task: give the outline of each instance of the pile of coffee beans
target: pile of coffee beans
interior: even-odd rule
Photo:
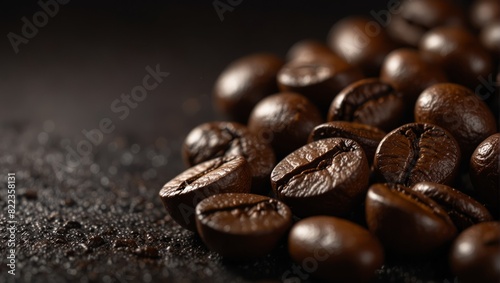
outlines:
[[[251,260],[268,254],[285,238],[290,256],[298,265],[312,260],[316,263],[309,272],[321,280],[340,282],[370,282],[389,256],[427,258],[445,254],[451,271],[463,282],[500,282],[500,135],[498,128],[500,85],[500,0],[478,0],[467,10],[448,0],[402,1],[388,24],[382,25],[373,18],[347,17],[333,26],[325,42],[305,39],[292,46],[284,60],[274,54],[252,54],[230,63],[216,81],[213,95],[215,107],[230,121],[213,121],[195,127],[186,138],[182,149],[185,162],[190,168],[167,183],[160,191],[160,196],[171,217],[182,226],[198,234],[209,249],[233,260]]]

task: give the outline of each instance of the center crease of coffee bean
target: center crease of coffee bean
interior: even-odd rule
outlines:
[[[213,214],[224,212],[235,211],[234,215],[240,216],[247,215],[250,217],[259,213],[267,211],[272,211],[276,212],[279,216],[283,218],[282,214],[279,214],[278,209],[277,202],[272,200],[264,200],[250,204],[243,204],[221,208],[216,208],[204,211],[200,213],[201,217],[204,218],[208,217]]]
[[[441,218],[445,220],[447,220],[446,214],[443,215],[444,211],[439,208],[439,206],[436,206],[432,203],[430,203],[419,197],[419,194],[415,193],[412,192],[411,189],[399,187],[400,186],[395,186],[397,187],[393,187],[393,189],[404,197],[406,197],[414,201],[421,207],[427,210],[431,210],[434,214]]]
[[[348,146],[343,142],[331,150],[310,163],[304,165],[297,168],[291,172],[283,176],[278,185],[280,188],[287,184],[293,180],[301,177],[308,174],[324,170],[329,168],[333,164],[333,160],[338,156],[355,150],[352,146]]]
[[[402,171],[398,179],[399,179],[401,183],[407,186],[411,185],[410,178],[411,174],[417,163],[420,157],[420,143],[422,136],[425,131],[419,131],[413,128],[411,128],[402,133],[409,141],[410,146],[410,150],[409,155]]]
[[[357,95],[352,95],[348,97],[352,99],[347,99],[345,105],[339,110],[340,114],[339,116],[348,121],[353,121],[356,116],[356,112],[365,104],[370,101],[374,101],[384,97],[392,95],[394,92],[393,88],[388,85],[384,84],[371,84],[355,90],[352,92],[356,92]]]
[[[219,168],[225,161],[226,160],[218,160],[217,162],[212,165],[212,166],[201,172],[183,181],[179,186],[176,191],[183,191],[197,180],[201,178],[203,176]]]

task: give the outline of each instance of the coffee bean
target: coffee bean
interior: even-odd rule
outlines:
[[[384,58],[389,52],[395,48],[395,45],[386,32],[376,21],[361,17],[350,17],[342,20],[335,24],[330,31],[328,37],[328,46],[339,56],[352,65],[362,69],[366,76],[378,76],[380,67]]]
[[[188,166],[193,166],[202,162],[218,157],[240,155],[244,157],[248,162],[252,172],[252,192],[265,194],[270,190],[269,176],[275,164],[275,156],[273,150],[268,144],[252,133],[243,125],[233,122],[210,122],[198,126],[191,131],[186,138],[183,145],[183,155],[185,162]]]
[[[271,54],[254,54],[246,56],[235,61],[225,68],[217,80],[214,88],[213,97],[216,108],[230,117],[240,122],[246,122],[249,114],[254,106],[260,100],[266,96],[277,92],[276,75],[284,62],[279,58]]]
[[[448,186],[430,182],[420,182],[411,187],[412,190],[423,194],[430,198],[440,205],[448,214],[459,231],[461,231],[473,225],[481,222],[492,221],[493,219],[491,215],[485,207],[469,196]]]
[[[321,42],[314,40],[309,40],[305,39],[307,40],[302,40],[296,43],[291,47],[287,53],[286,57],[288,61],[304,62],[308,62],[320,60],[326,57],[335,57],[339,60],[342,60],[336,56],[326,45]]]
[[[423,56],[416,50],[405,48],[393,50],[385,59],[381,68],[381,80],[391,85],[408,100],[408,105],[411,112],[413,112],[414,103],[422,91],[433,84],[445,82],[447,81],[446,75],[440,67],[436,66],[432,63],[425,60]]]
[[[483,28],[480,35],[480,38],[483,45],[495,58],[500,59],[500,17],[496,21],[492,22]]]
[[[420,0],[418,1],[402,1],[401,5],[398,9],[398,13],[391,14],[392,18],[388,23],[387,29],[388,33],[393,39],[402,44],[414,47],[418,46],[419,41],[424,34],[426,32],[433,28],[441,26],[455,26],[466,27],[465,15],[458,5],[452,1],[446,0]]]
[[[358,81],[344,88],[335,98],[332,102],[328,114],[328,121],[336,121],[338,120],[355,122],[370,125],[388,131],[393,129],[399,125],[404,112],[405,106],[404,102],[400,94],[395,91],[391,85],[383,82],[378,79],[372,78]]]
[[[226,257],[236,259],[249,259],[263,256],[269,253],[276,245],[291,225],[291,213],[289,208],[281,202],[268,197],[251,194],[230,193],[215,195],[204,200],[199,203],[196,208],[196,223],[198,232],[205,244],[212,250]]]
[[[256,105],[251,114],[248,125],[249,129],[260,138],[269,142],[272,146],[278,158],[285,156],[296,149],[306,144],[309,133],[315,126],[323,122],[319,111],[309,100],[300,94],[292,93],[278,93],[264,99]]]
[[[164,185],[159,194],[166,209],[174,220],[183,227],[192,231],[196,231],[195,216],[195,206],[202,200],[212,195],[221,193],[238,192],[246,193],[250,191],[251,183],[251,170],[245,158],[241,156],[230,156],[228,157],[219,157],[199,164],[185,171]]]
[[[450,133],[435,125],[418,123],[412,123],[401,126],[389,133],[380,143],[375,154],[374,165],[377,174],[383,182],[394,183],[410,186],[416,183],[426,181],[447,184],[451,184],[458,172],[460,164],[460,149],[457,142]]]
[[[471,21],[474,26],[479,29],[484,27],[490,23],[499,19],[500,17],[500,2],[496,0],[477,0],[473,2],[473,3],[470,9],[470,15]]]
[[[493,61],[490,55],[481,45],[479,40],[465,29],[458,27],[438,27],[426,33],[422,38],[419,44],[419,48],[425,58],[429,61],[434,62],[444,70],[451,81],[468,87],[474,89],[483,82],[479,78],[486,78],[493,73]]]
[[[444,209],[431,199],[420,193],[400,185],[374,184],[369,189],[366,199],[366,218],[369,230],[379,238],[385,248],[396,254],[405,255],[425,255],[435,251],[453,239],[457,231],[452,221]]]
[[[487,204],[490,209],[497,217],[500,216],[500,137],[500,133],[496,133],[489,137],[479,144],[473,153],[470,162],[470,177],[475,190],[477,191],[481,199]]]
[[[477,282],[488,283],[500,283],[500,222],[484,222],[471,227],[466,230],[459,235],[453,244],[450,255],[450,263],[451,269],[461,282],[466,283],[473,283]]]
[[[373,162],[373,158],[378,145],[383,138],[385,137],[386,133],[378,128],[363,124],[341,121],[332,121],[316,126],[311,133],[309,137],[309,142],[311,142],[323,139],[336,137],[350,139],[355,141],[362,147],[370,164]]]
[[[351,222],[338,218],[326,216],[315,216],[300,221],[293,226],[289,235],[288,246],[290,255],[295,262],[303,267],[305,271],[312,273],[317,278],[330,282],[369,282],[375,275],[375,271],[382,266],[384,259],[383,250],[378,240],[365,229]]]
[[[338,216],[345,215],[361,203],[368,185],[369,171],[368,162],[364,152],[359,144],[352,140],[341,138],[332,138],[317,141],[306,145],[293,152],[275,166],[271,174],[271,181],[276,197],[289,205],[295,215],[302,217],[320,214]]]
[[[478,98],[472,91],[460,85],[448,83],[434,85],[424,90],[417,100],[415,107],[415,119],[417,122],[434,124],[439,126],[450,132],[455,138],[460,146],[463,158],[467,161],[473,150],[485,139],[496,132],[497,128],[496,122],[491,112],[485,103]]]
[[[325,113],[328,111],[328,106],[337,93],[350,84],[363,78],[363,74],[357,67],[353,67],[343,60],[332,54],[330,55],[323,54],[316,57],[323,57],[313,60],[309,60],[293,61],[286,64],[279,72],[277,78],[280,90],[300,93],[309,99]]]

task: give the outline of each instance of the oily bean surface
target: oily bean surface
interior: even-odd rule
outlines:
[[[307,143],[307,139],[310,132],[315,126],[323,122],[320,112],[312,102],[302,95],[295,93],[278,93],[265,98],[256,105],[251,114],[248,125],[250,131],[262,139],[270,143],[275,151],[277,158],[282,158],[291,152]]]
[[[378,237],[386,249],[394,253],[401,255],[425,255],[433,252],[442,247],[453,239],[457,231],[452,221],[444,209],[431,199],[420,193],[401,185],[387,184],[373,184],[369,190],[366,199],[366,218],[369,230]]]
[[[480,143],[473,153],[470,160],[470,167],[469,171],[472,183],[481,200],[485,202],[493,213],[498,217],[500,208],[500,133],[496,133]]]
[[[272,54],[261,53],[248,55],[237,60],[228,65],[219,76],[215,84],[213,92],[213,98],[215,106],[218,110],[235,120],[241,122],[246,122],[251,111],[255,104],[263,98],[278,91],[276,80],[276,76],[279,70],[284,63],[283,60]]]
[[[476,282],[493,283],[500,282],[500,222],[484,222],[471,227],[460,234],[454,242],[451,248],[450,259],[450,263],[451,269],[461,282],[468,283]]]
[[[341,138],[331,138],[317,141],[306,145],[293,152],[278,163],[271,174],[271,182],[276,197],[289,205],[295,215],[303,217],[313,215],[331,215],[335,216],[348,214],[355,206],[360,204],[368,186],[369,170],[367,158],[360,145],[352,140]]]
[[[487,209],[481,204],[469,196],[446,185],[429,182],[423,182],[415,184],[411,188],[412,190],[421,193],[430,198],[440,205],[448,214],[459,231],[461,231],[473,225],[481,222],[492,221],[493,218]]]
[[[199,203],[196,208],[196,215],[197,229],[202,239],[209,248],[228,258],[241,259],[246,259],[264,256],[272,250],[291,225],[291,211],[286,205],[279,201],[265,196],[251,194],[233,193],[215,195],[204,200]]]
[[[418,123],[412,123],[401,126],[389,133],[380,143],[375,154],[374,163],[375,170],[377,174],[384,182],[402,184],[407,186],[424,181],[447,184],[453,183],[460,167],[460,149],[457,142],[450,133],[435,125]]]
[[[233,122],[209,122],[196,127],[189,133],[184,142],[183,147],[183,155],[185,162],[188,166],[192,166],[216,157],[241,155],[247,160],[252,172],[252,192],[257,193],[264,193],[268,191],[270,186],[269,181],[269,176],[275,164],[275,156],[271,147],[248,130],[244,125]]]
[[[159,193],[161,199],[166,209],[174,220],[183,227],[192,231],[196,231],[195,216],[195,206],[202,200],[214,194],[235,192],[236,193],[246,193],[250,192],[251,182],[251,169],[244,157],[240,156],[231,156],[227,157],[220,157],[206,161],[188,169],[165,184]]]
[[[434,85],[424,90],[417,100],[414,111],[416,122],[433,124],[442,127],[453,135],[459,144],[461,149],[462,155],[465,159],[469,158],[476,147],[485,139],[497,131],[497,124],[493,115],[487,105],[469,89],[458,84],[446,83]]]
[[[344,88],[335,98],[332,102],[328,114],[328,121],[350,121],[365,124],[379,128],[386,131],[391,130],[400,125],[405,109],[405,104],[403,99],[400,94],[396,92],[392,86],[377,79],[372,78],[358,81]]]
[[[312,271],[312,275],[320,279],[330,282],[368,282],[374,278],[376,270],[383,264],[384,256],[382,247],[378,240],[364,228],[346,220],[327,216],[314,216],[300,221],[293,226],[289,234],[288,245],[290,255],[296,263],[302,264],[310,259],[315,259],[317,263],[317,268]]]
[[[378,145],[383,138],[385,137],[386,133],[378,128],[363,124],[343,121],[333,121],[325,123],[319,125],[314,128],[309,137],[309,142],[315,141],[328,138],[336,138],[334,137],[351,139],[359,143],[365,152],[370,164],[373,162],[373,158]]]

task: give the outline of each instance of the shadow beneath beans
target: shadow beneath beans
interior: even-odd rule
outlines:
[[[402,256],[389,253],[387,253],[384,265],[377,273],[377,279],[373,282],[417,282],[417,280],[420,282],[455,282],[454,276],[450,272],[448,264],[448,248],[443,249],[431,255],[427,255],[419,257]]]
[[[288,254],[286,241],[283,239],[275,249],[269,254],[261,258],[244,261],[237,261],[226,258],[222,258],[221,263],[226,269],[226,270],[247,280],[262,282],[282,282],[283,274],[289,269],[292,264],[292,262]]]

